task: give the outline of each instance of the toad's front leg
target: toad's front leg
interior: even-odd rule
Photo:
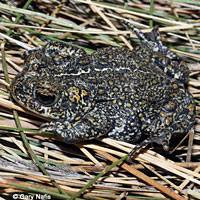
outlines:
[[[43,124],[40,129],[40,132],[51,131],[51,132],[55,132],[64,142],[69,143],[73,143],[85,140],[88,140],[100,137],[108,133],[112,126],[112,124],[110,120],[107,116],[109,116],[105,109],[104,105],[99,105],[90,112],[85,115],[79,120],[72,123],[70,123],[67,121],[57,121]]]

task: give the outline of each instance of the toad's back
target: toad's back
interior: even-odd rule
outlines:
[[[86,87],[90,87],[90,91],[94,91],[94,96],[98,99],[111,99],[124,94],[131,94],[137,89],[140,94],[137,95],[143,95],[147,94],[150,89],[150,92],[156,91],[155,92],[159,93],[159,96],[165,92],[169,87],[170,89],[172,82],[176,83],[177,81],[173,79],[164,72],[159,64],[163,58],[162,56],[153,52],[148,49],[140,48],[139,46],[134,50],[128,50],[127,48],[113,47],[104,48],[99,50],[92,54],[72,59],[69,62],[61,60],[63,64],[59,63],[60,68],[54,67],[51,73],[55,75],[59,79],[60,83],[64,85],[68,85],[70,80],[76,80],[77,85],[80,81],[82,85],[86,84]],[[166,58],[162,62],[169,62],[164,65],[169,66],[170,60]],[[153,57],[154,61],[149,58]],[[62,74],[61,71],[60,66],[62,69]]]

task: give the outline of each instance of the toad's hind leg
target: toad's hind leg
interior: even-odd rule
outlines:
[[[147,111],[140,115],[142,123],[142,131],[147,135],[147,139],[142,142],[132,150],[129,157],[135,153],[139,149],[151,143],[156,143],[162,145],[164,150],[169,150],[169,144],[171,137],[183,136],[191,129],[194,124],[196,111],[195,110],[195,105],[194,100],[191,94],[187,91],[180,87],[177,91],[174,91],[168,96],[169,98],[158,104],[150,106]]]
[[[157,25],[153,27],[152,31],[148,33],[144,33],[139,29],[132,25],[131,23],[126,22],[124,23],[126,27],[134,32],[137,36],[140,41],[140,44],[142,47],[151,49],[151,51],[155,52],[159,52],[163,55],[171,59],[173,59],[177,57],[175,53],[171,52],[169,48],[165,45],[163,43],[161,40],[161,37],[159,32],[159,28]]]
[[[132,155],[133,156],[136,152],[142,148],[146,147],[148,144],[153,143],[161,144],[162,145],[164,150],[167,151],[168,151],[169,147],[169,142],[171,138],[172,135],[170,131],[166,130],[162,130],[164,131],[161,131],[161,135],[157,135],[152,137],[149,137],[144,140],[133,148],[129,154],[128,159],[129,161]]]
[[[188,81],[189,75],[189,70],[185,62],[184,62],[174,53],[165,45],[162,43],[160,35],[158,28],[158,26],[155,26],[150,33],[144,33],[129,23],[125,23],[126,26],[136,34],[140,41],[141,51],[140,55],[141,59],[146,59],[147,53],[151,58],[152,62],[154,63],[161,69],[169,76],[174,78],[184,83]]]

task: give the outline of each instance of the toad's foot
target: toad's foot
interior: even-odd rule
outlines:
[[[148,144],[153,143],[161,144],[164,150],[167,151],[169,150],[169,145],[171,137],[171,132],[167,130],[165,130],[161,133],[159,137],[158,136],[150,137],[144,140],[133,148],[129,154],[127,161],[128,159],[128,161],[132,159],[131,158],[136,152],[142,148],[147,146]]]

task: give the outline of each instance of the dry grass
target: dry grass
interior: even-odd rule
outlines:
[[[27,8],[23,8],[23,1],[17,1],[5,0],[0,2],[0,32],[15,40],[5,40],[4,36],[0,36],[1,42],[1,65],[0,72],[0,195],[4,200],[13,195],[31,195],[41,194],[54,199],[83,199],[87,198],[94,199],[134,199],[200,199],[200,141],[199,102],[200,92],[199,88],[200,56],[200,37],[199,33],[200,21],[200,4],[198,0],[188,1],[180,0],[168,1],[160,0],[154,2],[154,11],[150,5],[150,2],[141,0],[125,2],[121,0],[100,1],[80,0],[61,1],[53,0],[34,0]],[[149,31],[149,25],[159,24],[162,37],[172,50],[176,52],[187,62],[191,72],[188,88],[195,98],[197,111],[196,123],[194,128],[184,142],[180,144],[172,154],[165,153],[158,147],[144,149],[134,157],[133,163],[121,162],[135,145],[104,138],[71,145],[67,145],[52,134],[39,134],[38,129],[44,119],[29,112],[10,100],[9,87],[9,82],[24,65],[20,55],[26,48],[38,47],[51,40],[61,41],[82,47],[89,53],[101,47],[112,45],[121,45],[132,48],[128,35],[135,37],[130,31],[124,30],[119,20],[130,20],[136,26],[141,28],[145,31]],[[8,6],[11,2],[15,6]],[[27,4],[32,1],[25,1]],[[176,145],[172,141],[172,146]],[[19,200],[23,196],[18,196]]]

